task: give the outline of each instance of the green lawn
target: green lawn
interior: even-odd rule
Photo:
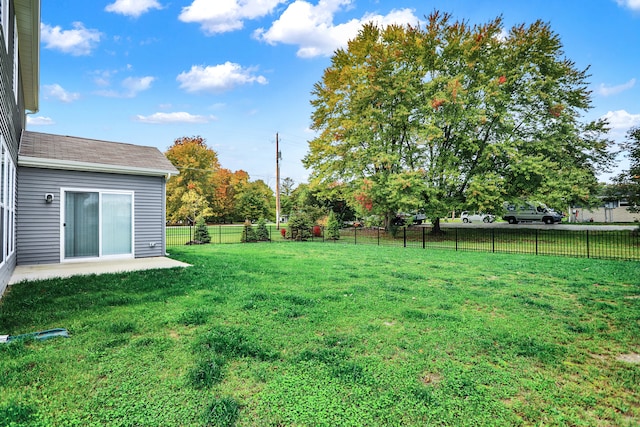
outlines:
[[[194,265],[190,268],[32,282],[14,285],[0,302],[0,334],[17,334],[57,327],[68,328],[72,337],[0,345],[0,426],[423,426],[427,425],[476,426],[559,425],[594,426],[636,426],[640,424],[640,344],[640,294],[639,263],[631,262],[371,246],[337,245],[306,242],[171,247],[171,256]]]

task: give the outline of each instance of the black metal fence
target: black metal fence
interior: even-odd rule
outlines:
[[[397,229],[394,234],[382,228],[345,228],[340,230],[340,238],[330,239],[326,237],[325,228],[317,226],[308,230],[291,230],[285,226],[279,229],[272,225],[267,227],[270,242],[284,242],[296,240],[304,240],[337,244],[364,244],[421,248],[425,249],[434,248],[461,251],[476,251],[502,253],[512,253],[609,259],[640,260],[640,233],[637,228],[632,230],[600,230],[596,228],[585,230],[560,230],[550,227],[545,229],[516,227],[494,228],[443,228],[441,234],[432,234],[430,227],[405,227]],[[209,226],[210,244],[221,244],[242,243],[245,225],[217,225]],[[194,227],[167,227],[167,246],[175,246],[193,244]]]

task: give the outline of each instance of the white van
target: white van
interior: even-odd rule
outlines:
[[[507,211],[503,217],[503,220],[507,221],[511,224],[515,224],[526,221],[541,221],[547,224],[553,224],[561,222],[562,218],[562,215],[552,209],[549,208],[542,204],[537,204],[525,203],[517,206],[506,204],[505,206]]]

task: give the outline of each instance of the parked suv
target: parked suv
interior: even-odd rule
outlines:
[[[490,214],[482,213],[470,213],[467,211],[463,211],[461,214],[461,218],[463,223],[478,222],[491,223],[495,221],[495,216]]]
[[[561,214],[541,204],[539,205],[535,205],[528,203],[517,206],[513,205],[505,205],[507,212],[502,218],[512,224],[516,224],[523,221],[541,221],[547,224],[553,224],[561,222],[562,218]]]

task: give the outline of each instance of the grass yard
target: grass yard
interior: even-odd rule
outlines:
[[[631,262],[370,246],[306,243],[190,246],[171,248],[173,257],[194,265],[190,268],[31,282],[13,286],[0,302],[0,334],[18,334],[58,327],[68,328],[72,337],[0,344],[0,426],[516,426],[520,425],[635,426],[640,425],[640,264]]]

